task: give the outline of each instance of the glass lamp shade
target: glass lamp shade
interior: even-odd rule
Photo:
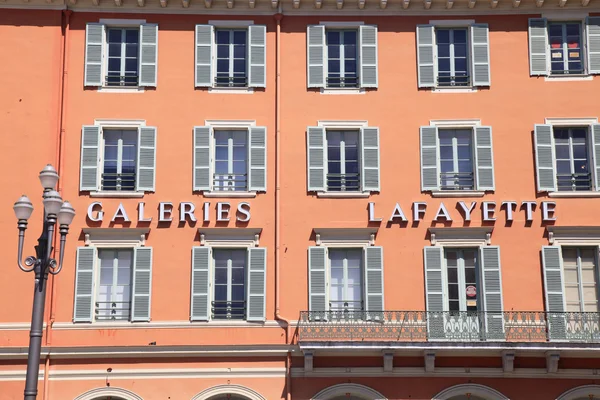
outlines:
[[[59,225],[67,225],[67,226],[71,224],[75,216],[75,211],[74,209],[68,201],[65,201],[62,205],[62,206],[58,214],[58,221]]]
[[[18,220],[28,220],[33,212],[34,208],[30,200],[26,195],[22,195],[14,204],[13,209]]]
[[[47,214],[52,214],[57,215],[60,210],[63,202],[58,192],[53,190],[50,190],[44,194],[44,198],[43,203]]]
[[[52,165],[49,164],[40,172],[39,177],[40,181],[44,189],[54,189],[57,183],[59,176],[56,171]]]

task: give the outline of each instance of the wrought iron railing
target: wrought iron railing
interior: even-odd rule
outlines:
[[[586,71],[582,68],[579,69],[571,68],[567,70],[562,69],[558,69],[552,68],[550,72],[552,76],[553,75],[583,75]],[[575,60],[571,62],[580,62],[579,60]]]
[[[474,174],[471,172],[456,173],[448,172],[441,172],[440,175],[440,188],[443,190],[474,190]]]
[[[106,191],[134,191],[136,183],[136,173],[102,173],[101,178],[101,190]]]
[[[347,76],[343,77],[337,76],[326,76],[326,86],[333,88],[342,88],[346,87],[355,88],[359,86],[359,80],[358,76]]]
[[[457,74],[453,76],[446,76],[442,75],[437,77],[438,83],[437,81],[438,86],[445,87],[464,87],[470,85],[470,76],[467,74]]]
[[[298,328],[300,341],[340,341],[344,342],[359,341],[384,341],[407,342],[446,341],[471,342],[494,341],[519,342],[544,342],[549,341],[587,343],[600,343],[600,313],[565,312],[561,313],[509,311],[505,312],[459,312],[395,311],[363,311],[353,310],[350,314],[336,309],[336,311],[301,312]]]
[[[212,301],[211,305],[212,319],[244,319],[246,315],[246,301],[243,300],[239,301]]]
[[[139,78],[137,75],[114,75],[109,73],[105,78],[105,85],[112,87],[133,87],[138,86]]]
[[[95,319],[99,321],[116,320],[130,320],[130,314],[131,302],[102,301],[104,302],[95,302]]]
[[[587,191],[591,190],[592,186],[592,181],[590,173],[576,173],[574,174],[557,174],[557,187],[559,191]]]
[[[247,174],[214,174],[213,179],[213,190],[218,191],[246,191],[248,178]]]
[[[247,87],[248,83],[248,80],[246,76],[218,76],[218,74],[215,78],[215,87]]]
[[[329,173],[327,175],[327,187],[328,191],[360,191],[360,175],[357,173],[335,174]]]

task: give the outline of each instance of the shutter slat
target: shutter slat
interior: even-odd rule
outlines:
[[[213,87],[213,82],[212,59],[213,58],[214,28],[212,25],[196,25],[195,32],[195,38],[196,42],[195,51],[195,87]]]
[[[484,308],[487,334],[487,338],[498,340],[503,340],[505,337],[503,308],[502,285],[500,255],[500,250],[498,246],[486,246],[481,249],[481,267],[482,275]]]
[[[533,76],[543,76],[548,75],[548,52],[547,19],[543,18],[529,18],[529,41],[530,75]]]
[[[432,87],[436,86],[436,71],[434,59],[435,32],[433,25],[417,25],[417,50],[418,72],[418,86],[421,88]]]
[[[562,260],[561,246],[542,246],[542,256],[544,276],[544,288],[546,304],[546,310],[548,314],[549,334],[551,340],[562,340],[566,339],[566,314],[565,316],[566,306],[564,292]]]
[[[81,157],[80,172],[80,191],[97,191],[99,188],[99,165],[99,155],[101,139],[101,127],[99,126],[88,125],[82,127]]]
[[[194,129],[194,149],[193,162],[194,166],[193,177],[193,185],[194,191],[210,191],[212,186],[211,183],[211,158],[210,145],[212,132],[211,126],[196,126]]]
[[[94,273],[94,266],[97,256],[96,247],[77,247],[77,253],[75,279],[74,311],[73,318],[73,322],[92,322],[93,318],[93,305]]]
[[[534,132],[534,138],[536,153],[535,157],[537,174],[537,191],[547,191],[549,192],[556,191],[556,172],[554,152],[553,145],[554,147],[553,129],[551,125],[535,125]]]
[[[209,321],[209,316],[210,305],[209,296],[209,286],[211,262],[211,247],[192,247],[192,267],[191,288],[190,317],[191,321]]]
[[[369,88],[376,88],[378,85],[378,63],[377,32],[378,34],[377,26],[369,25],[363,25],[359,27],[360,49],[360,54],[359,58],[360,64],[360,87]]]
[[[139,77],[139,86],[146,87],[157,87],[158,44],[158,24],[142,24],[140,27],[140,54]]]
[[[600,17],[586,17],[586,38],[587,48],[588,74],[600,74]]]
[[[307,75],[308,83],[308,87],[325,87],[325,27],[322,25],[308,25],[307,30],[307,67],[308,71]]]
[[[135,322],[144,321],[150,321],[151,296],[152,274],[152,247],[140,247],[134,249],[134,264],[133,277],[131,321]]]
[[[267,253],[265,248],[248,248],[248,278],[247,301],[247,314],[246,319],[249,321],[265,321],[266,317],[266,271]]]
[[[309,309],[312,320],[326,319],[327,304],[326,303],[326,293],[327,249],[324,247],[319,247],[313,246],[308,248],[309,291]]]
[[[136,189],[139,191],[155,191],[156,149],[156,127],[139,127],[139,134],[138,158],[137,171],[137,185]]]
[[[488,24],[473,24],[470,29],[471,33],[472,68],[473,78],[473,86],[490,86],[491,82],[489,53],[490,49],[489,42],[489,29]]]
[[[249,76],[248,80],[249,82],[248,87],[266,87],[266,25],[251,25],[249,28]]]
[[[594,190],[600,191],[600,124],[592,124],[590,128],[590,132],[593,154],[594,175],[595,185]]]
[[[424,126],[420,128],[420,147],[421,155],[420,159],[421,165],[421,191],[427,191],[438,190],[439,188],[438,151],[438,127]]]
[[[325,178],[326,170],[326,160],[325,137],[325,128],[321,127],[308,127],[307,130],[307,159],[308,171],[307,175],[308,183],[308,191],[326,191],[326,186]]]
[[[98,87],[103,85],[102,65],[104,48],[104,24],[94,23],[88,23],[86,26],[85,62],[84,81],[84,86],[94,86]]]
[[[428,338],[439,339],[445,338],[444,317],[443,313],[444,309],[443,278],[442,268],[443,268],[443,247],[426,246],[424,249],[424,257],[426,293],[427,320]]]
[[[367,127],[361,128],[362,152],[362,173],[361,175],[362,191],[371,191],[380,192],[380,161],[379,138],[379,128],[375,127]]]
[[[250,163],[249,174],[249,191],[260,191],[265,192],[266,190],[267,170],[267,157],[266,138],[267,127],[251,127],[249,130]]]
[[[370,246],[365,248],[365,287],[366,297],[365,308],[368,313],[368,319],[383,320],[384,302],[384,288],[383,265],[383,247],[377,246],[372,247]]]
[[[475,153],[477,181],[477,190],[495,190],[494,168],[493,157],[492,128],[488,126],[482,126],[474,128],[475,144]]]

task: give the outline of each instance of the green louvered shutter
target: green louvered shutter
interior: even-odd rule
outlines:
[[[435,33],[433,25],[417,25],[417,51],[418,73],[418,87],[423,88],[436,86],[436,71],[434,59],[435,49]]]
[[[359,57],[360,65],[359,80],[360,78],[360,87],[369,88],[376,88],[378,85],[378,63],[377,32],[378,34],[377,26],[371,25],[363,25],[359,27],[360,53]]]
[[[94,272],[94,267],[97,257],[97,252],[95,247],[77,247],[77,253],[75,279],[74,311],[73,318],[73,322],[92,322],[93,318],[93,306]]]
[[[249,82],[248,87],[266,87],[266,25],[251,25],[249,28],[249,75],[248,80]]]
[[[427,126],[422,126],[420,129],[420,146],[421,178],[421,191],[431,191],[439,189],[439,181],[438,154],[439,150],[438,141],[438,131],[437,127]]]
[[[534,126],[534,137],[536,156],[535,154],[537,178],[537,188],[538,192],[545,191],[551,192],[556,190],[556,169],[555,165],[553,129],[551,125],[543,125],[539,124]]]
[[[481,249],[481,265],[483,289],[484,312],[485,314],[486,338],[494,340],[505,340],[503,307],[502,284],[500,254],[500,250],[498,246],[486,246]]]
[[[212,59],[213,58],[214,28],[212,25],[196,25],[195,30],[195,87],[213,87],[213,82]]]
[[[85,61],[84,82],[84,86],[97,87],[103,85],[102,65],[104,48],[104,25],[97,23],[88,23],[86,26]]]
[[[489,31],[488,24],[475,24],[471,26],[471,37],[472,71],[473,75],[472,82],[473,86],[491,86],[490,65]]]
[[[593,165],[595,185],[594,189],[597,191],[600,191],[600,124],[592,124],[590,128],[590,133],[592,145],[593,155]]]
[[[266,317],[266,273],[267,253],[266,248],[248,248],[248,281],[247,296],[247,312],[246,321],[265,321]]]
[[[325,27],[322,25],[308,25],[307,30],[307,67],[308,71],[307,75],[308,83],[308,87],[325,87]]]
[[[369,319],[383,321],[384,319],[384,288],[383,265],[383,247],[378,246],[374,247],[369,246],[364,249],[365,281],[365,307]]]
[[[133,285],[132,289],[131,322],[145,322],[150,321],[151,297],[152,267],[152,247],[140,247],[134,249]]]
[[[361,128],[362,152],[362,172],[361,176],[362,190],[380,192],[380,161],[379,138],[379,128],[375,127],[367,127]]]
[[[266,191],[267,177],[267,173],[266,169],[267,165],[267,152],[266,145],[267,135],[266,137],[267,127],[249,127],[250,158],[249,162],[250,166],[249,171],[249,182],[248,186],[250,191]]]
[[[443,275],[443,267],[444,263],[443,256],[443,247],[425,246],[424,251],[425,281],[426,297],[428,339],[441,339],[445,338],[444,314]]]
[[[139,127],[139,134],[138,158],[137,169],[137,185],[136,189],[139,191],[145,191],[154,192],[155,190],[156,162],[156,135],[157,131],[156,127]]]
[[[211,183],[211,158],[210,145],[212,133],[212,130],[210,126],[196,126],[194,129],[194,152],[193,163],[194,167],[193,174],[193,185],[194,191],[210,191],[212,186]]]
[[[325,191],[326,189],[325,177],[326,173],[325,128],[321,127],[307,127],[307,160],[308,170],[307,174],[308,184],[308,191]]]
[[[493,157],[492,128],[488,126],[483,126],[474,128],[475,144],[476,175],[477,181],[476,189],[485,191],[488,190],[495,190],[494,168]]]
[[[586,36],[587,50],[588,74],[600,74],[600,17],[586,17]]]
[[[92,125],[82,126],[81,154],[80,175],[80,191],[97,191],[99,188],[99,167],[101,135],[101,127]]]
[[[544,277],[544,286],[546,305],[547,318],[549,326],[549,336],[550,340],[565,340],[567,336],[566,329],[566,320],[565,316],[566,306],[564,291],[564,283],[562,263],[562,254],[560,246],[542,246],[542,254]]]
[[[193,321],[208,321],[210,313],[210,293],[209,289],[210,285],[210,270],[212,262],[211,251],[211,247],[192,247],[192,263],[190,319]]]
[[[530,76],[544,76],[548,74],[548,42],[547,19],[543,18],[529,18],[529,46]]]
[[[158,49],[158,24],[142,24],[140,27],[140,45],[139,86],[146,87],[157,87],[157,82]]]
[[[327,247],[313,246],[308,248],[309,289],[309,302],[310,320],[322,320],[327,319],[327,299],[326,290],[327,259]]]

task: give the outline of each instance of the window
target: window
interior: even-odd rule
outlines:
[[[598,281],[597,258],[597,247],[563,247],[562,250],[565,285],[565,290],[566,312],[598,312]]]
[[[101,190],[106,191],[135,191],[136,181],[136,166],[138,133],[136,128],[135,130],[105,130],[103,135],[104,141],[104,153],[101,180]]]
[[[477,258],[478,249],[445,248],[445,256],[447,272],[448,300],[448,308],[450,312],[477,312],[480,307],[478,304],[478,286],[479,274],[477,264]]]
[[[582,47],[582,24],[579,22],[550,22],[548,26],[549,43],[550,49],[551,74],[584,74],[584,69]]]
[[[472,142],[472,130],[468,129],[439,129],[440,156],[440,188],[443,190],[473,190],[475,186],[474,181]]]
[[[216,51],[217,55],[216,62],[216,70],[215,87],[246,87],[248,83],[247,78],[247,29],[216,29],[215,33],[216,37]]]
[[[335,249],[331,248],[329,252],[330,280],[330,294],[329,309],[332,311],[350,312],[355,310],[362,311],[364,306],[363,302],[362,269],[362,249]]]
[[[557,187],[558,191],[589,191],[592,187],[592,182],[589,161],[588,128],[554,128],[555,150],[557,174]]]
[[[215,164],[214,183],[213,190],[218,191],[240,191],[244,192],[248,190],[248,176],[247,172],[248,168],[248,134],[247,130],[214,130],[215,142]]]
[[[212,304],[212,319],[244,319],[246,314],[246,295],[245,291],[246,281],[246,273],[247,249],[213,249],[214,267],[214,298]]]
[[[131,285],[133,253],[132,249],[98,249],[99,269],[99,276],[97,292],[95,303],[95,318],[97,321],[108,320],[129,320],[131,307]]]
[[[107,75],[105,79],[106,86],[138,86],[139,48],[139,28],[108,28],[107,31],[108,58]]]
[[[467,50],[468,42],[467,38],[468,30],[464,28],[443,29],[439,28],[436,31],[436,37],[438,68],[438,86],[470,86],[470,81],[468,63],[468,54]]]
[[[327,160],[328,164],[327,177],[327,191],[360,191],[359,154],[359,131],[327,130]]]
[[[357,30],[326,30],[327,61],[327,79],[326,86],[334,88],[355,87],[359,86],[357,71],[358,64],[357,43],[357,38],[358,34]]]

